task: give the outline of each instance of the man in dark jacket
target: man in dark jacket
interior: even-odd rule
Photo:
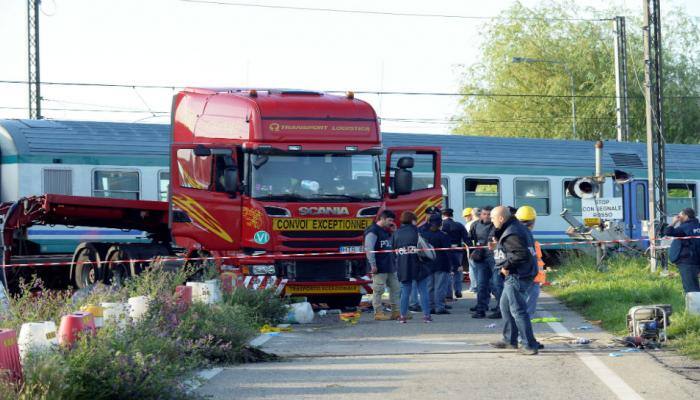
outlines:
[[[463,246],[469,242],[468,234],[464,225],[459,222],[453,220],[453,209],[447,208],[441,212],[443,218],[442,227],[442,231],[449,236],[450,246],[456,249],[453,251],[449,252],[449,257],[451,280],[448,293],[449,298],[454,290],[454,297],[461,298],[462,294],[463,271],[462,264],[462,257],[464,253]]]
[[[471,316],[474,318],[485,318],[490,299],[492,282],[492,277],[494,272],[495,264],[492,251],[486,248],[470,250],[470,257],[473,262],[476,275],[477,287],[477,305],[469,310],[476,312]],[[491,221],[491,213],[492,207],[488,206],[482,208],[479,221],[472,224],[469,234],[470,245],[475,246],[487,246],[493,238],[495,229]]]
[[[417,218],[415,214],[409,211],[404,211],[400,217],[401,227],[393,234],[392,246],[395,251],[395,256],[397,268],[397,276],[401,284],[400,314],[399,323],[406,323],[407,319],[409,302],[413,282],[416,282],[422,309],[424,314],[424,322],[432,322],[429,305],[427,289],[427,278],[430,273],[428,263],[435,258],[435,253],[420,235],[416,226]]]
[[[375,314],[375,320],[383,320],[398,319],[400,313],[398,305],[400,296],[400,285],[396,275],[396,268],[393,253],[387,251],[392,251],[392,230],[394,227],[395,214],[389,210],[384,210],[380,214],[376,222],[371,225],[365,232],[364,247],[366,255],[373,281],[373,306]],[[384,315],[381,299],[384,292],[387,286],[389,287],[389,293],[392,312],[391,316]]]
[[[445,299],[448,287],[447,281],[449,278],[450,264],[448,251],[435,251],[436,255],[435,259],[429,264],[432,273],[428,278],[427,287],[428,285],[429,304],[431,313],[440,314],[447,314],[451,313],[446,309]],[[450,248],[450,239],[447,234],[440,229],[443,222],[439,215],[435,214],[429,217],[428,223],[420,229],[420,235],[435,249],[441,249]]]
[[[492,221],[496,230],[494,239],[490,247],[494,248],[494,257],[501,274],[505,277],[504,288],[501,298],[500,306],[505,322],[503,333],[503,340],[491,344],[497,348],[517,348],[519,331],[525,343],[520,353],[528,355],[537,355],[539,344],[534,337],[530,317],[527,312],[526,300],[528,291],[536,274],[533,259],[535,255],[534,243],[531,238],[526,227],[515,218],[507,207],[499,206],[492,211]]]
[[[699,239],[684,239],[682,240],[674,240],[670,250],[671,261],[678,266],[681,277],[684,292],[696,292],[700,291],[700,287],[698,277],[700,270],[700,254],[698,254],[700,247],[695,245]],[[681,211],[673,220],[671,225],[664,230],[664,235],[676,237],[696,236],[700,236],[700,223],[696,217],[695,211],[691,208],[686,208]]]

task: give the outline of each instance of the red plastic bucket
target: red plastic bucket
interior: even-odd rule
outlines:
[[[71,347],[80,336],[84,334],[93,335],[96,331],[93,314],[82,312],[77,312],[62,317],[58,333],[59,339],[59,344],[63,346]]]

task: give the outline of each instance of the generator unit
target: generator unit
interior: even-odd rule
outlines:
[[[672,308],[670,304],[661,304],[657,305],[648,305],[631,307],[627,315],[627,325],[630,336],[641,339],[641,343],[651,341],[656,343],[665,342],[667,339],[666,330],[670,324],[670,317],[672,313]]]

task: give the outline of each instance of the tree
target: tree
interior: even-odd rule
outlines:
[[[468,67],[464,73],[461,91],[464,95],[460,101],[461,113],[455,117],[454,133],[472,135],[531,137],[573,139],[571,108],[572,104],[570,72],[574,82],[577,139],[614,139],[616,135],[614,52],[613,15],[631,15],[629,10],[609,9],[602,12],[577,6],[572,2],[547,1],[535,8],[528,8],[517,2],[483,27],[481,35],[481,62]],[[666,141],[671,142],[700,143],[700,30],[697,23],[681,9],[672,9],[662,17],[664,108]],[[628,90],[630,113],[630,140],[644,140],[646,131],[643,89],[643,72],[642,19],[638,14],[627,18],[628,66]],[[523,62],[513,62],[514,57],[529,59]]]

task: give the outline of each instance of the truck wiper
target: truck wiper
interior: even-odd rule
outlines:
[[[284,201],[293,201],[308,200],[308,198],[295,193],[290,194],[282,194],[272,195],[272,194],[264,196],[257,197],[256,199],[261,200]]]
[[[362,201],[367,199],[364,197],[360,197],[351,195],[343,194],[319,194],[315,196],[318,197],[329,197],[334,198],[332,197],[345,199],[353,201]]]

